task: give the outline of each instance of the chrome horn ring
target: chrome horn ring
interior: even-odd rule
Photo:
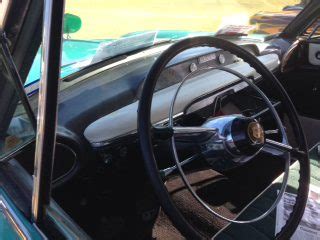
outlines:
[[[269,209],[258,217],[248,220],[235,220],[227,218],[216,212],[207,204],[203,201],[193,189],[186,176],[182,168],[177,151],[175,141],[175,135],[173,134],[170,140],[172,151],[176,166],[181,177],[184,183],[194,198],[208,211],[215,216],[225,221],[233,223],[244,224],[256,222],[262,219],[270,214],[276,207],[284,194],[287,184],[289,175],[290,161],[290,152],[286,151],[284,154],[286,159],[285,164],[285,169],[283,179],[280,190],[276,199]],[[236,76],[241,80],[247,83],[251,87],[260,95],[267,105],[271,112],[274,118],[281,133],[282,137],[282,144],[286,146],[288,142],[284,127],[278,114],[276,110],[273,105],[265,94],[253,83],[249,79],[243,75],[235,71],[225,67],[209,67],[205,68],[202,68],[187,75],[184,78],[179,85],[174,95],[170,106],[169,113],[169,118],[168,127],[174,129],[174,106],[178,95],[184,83],[192,76],[202,71],[209,70],[219,70],[227,72]],[[261,136],[254,137],[258,139]]]

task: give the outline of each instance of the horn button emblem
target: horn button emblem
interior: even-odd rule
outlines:
[[[248,124],[247,133],[249,137],[252,142],[252,143],[257,144],[263,144],[265,140],[264,131],[262,126],[257,122],[251,122]]]

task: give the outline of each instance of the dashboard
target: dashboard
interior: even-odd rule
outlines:
[[[58,103],[58,122],[57,141],[62,147],[63,154],[57,157],[55,167],[61,169],[56,169],[56,178],[59,184],[70,178],[63,177],[67,175],[72,176],[96,156],[96,152],[103,155],[104,162],[112,154],[113,145],[121,146],[137,142],[137,112],[139,100],[144,81],[151,67],[159,55],[171,45],[167,44],[163,46],[154,47],[101,67],[72,80],[67,79],[61,82]],[[220,95],[228,92],[237,93],[246,88],[247,84],[230,74],[219,70],[208,70],[208,68],[219,66],[225,66],[239,72],[253,80],[258,82],[259,76],[249,65],[230,53],[219,49],[204,47],[199,47],[187,50],[172,59],[160,77],[156,86],[152,108],[152,122],[157,125],[166,122],[172,97],[183,78],[191,73],[195,73],[183,86],[177,100],[174,111],[177,118],[184,117],[209,105]],[[260,61],[272,71],[278,70],[279,65],[279,56],[273,53],[260,56],[259,44],[247,42],[241,46],[258,57]],[[37,96],[33,95],[30,102],[36,112]],[[66,162],[63,156],[65,151],[70,152],[70,161]],[[116,148],[116,154],[123,155],[121,148]],[[30,166],[30,172],[32,172],[32,166]]]
[[[216,52],[200,56],[186,62],[170,65],[163,73],[158,82],[154,96],[152,106],[152,113],[151,117],[154,124],[164,121],[168,118],[169,108],[172,99],[179,84],[184,77],[195,69],[205,69],[211,66],[222,65],[239,72],[252,79],[256,79],[260,76],[248,64],[238,59],[234,56],[227,52],[221,51]],[[237,77],[229,73],[218,70],[204,70],[194,76],[190,79],[186,81],[181,90],[176,101],[174,113],[177,115],[183,114],[189,103],[200,97],[216,92],[221,94],[221,91],[229,91],[231,88],[235,93],[248,86],[245,82],[240,82]],[[84,131],[84,135],[93,147],[100,147],[108,144],[120,137],[137,132],[137,118],[138,100],[91,123]],[[258,57],[272,72],[279,66],[279,59],[277,54],[270,54]],[[225,87],[230,85],[230,89]]]

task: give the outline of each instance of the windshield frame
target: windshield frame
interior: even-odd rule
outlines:
[[[311,0],[299,13],[283,30],[280,34],[279,32],[279,37],[285,39],[294,39],[305,31],[307,30],[307,28],[311,26],[320,16],[319,11],[320,13],[320,0]]]

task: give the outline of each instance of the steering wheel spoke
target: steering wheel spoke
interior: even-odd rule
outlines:
[[[279,134],[280,133],[279,129],[274,129],[272,130],[265,130],[265,135],[272,135]]]
[[[265,143],[270,146],[277,148],[277,149],[289,152],[291,152],[294,148],[291,146],[290,145],[279,142],[269,139],[265,139]]]
[[[196,141],[194,140],[200,141],[203,139],[207,139],[213,136],[217,135],[218,131],[216,128],[204,127],[197,127],[199,126],[191,127],[187,127],[175,126],[173,127],[154,127],[153,130],[154,137],[163,140],[168,139],[174,136],[177,141],[189,142]]]
[[[176,171],[177,170],[177,166],[175,165],[171,167],[169,167],[165,169],[160,170],[160,175],[165,179],[170,175]],[[202,154],[196,154],[186,159],[181,162],[180,161],[180,166],[183,166],[188,164],[202,157]]]
[[[303,157],[307,156],[307,153],[298,149],[292,147],[291,145],[279,142],[269,139],[265,139],[265,144],[270,147],[274,148],[281,151],[288,152],[292,153],[294,157],[299,157],[303,156]]]

